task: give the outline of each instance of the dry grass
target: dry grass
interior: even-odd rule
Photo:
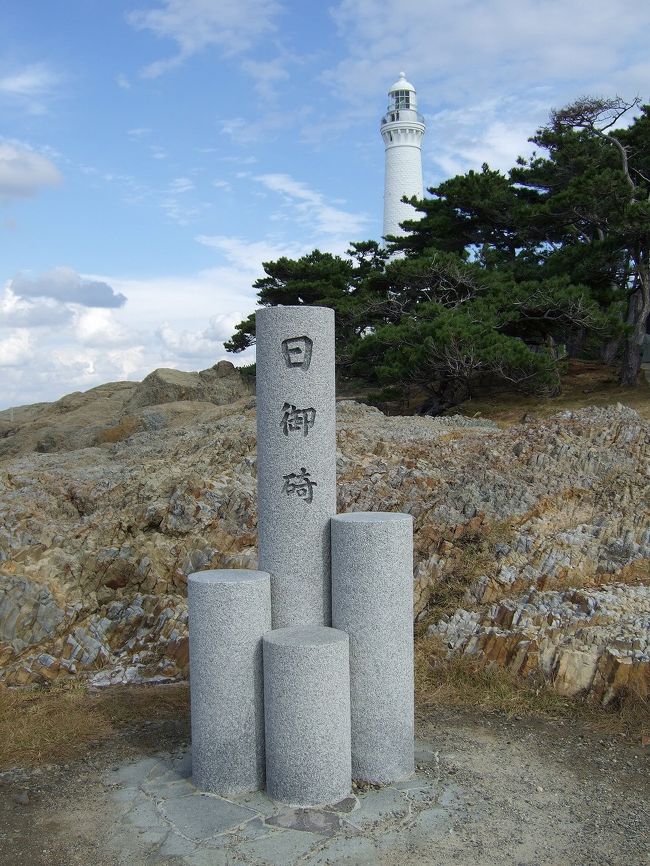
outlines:
[[[562,378],[562,393],[555,397],[546,398],[520,395],[506,390],[498,389],[466,401],[454,410],[470,416],[475,415],[491,419],[505,426],[520,422],[526,413],[543,418],[566,409],[573,410],[590,406],[604,406],[619,403],[634,409],[644,418],[650,419],[650,383],[642,374],[636,388],[623,387],[618,384],[616,368],[595,362],[571,360],[566,374]]]
[[[574,569],[560,569],[556,575],[543,575],[536,583],[537,588],[544,591],[550,590],[559,591],[589,588],[597,588],[613,584],[623,584],[633,586],[643,586],[648,584],[648,560],[644,559],[634,560],[615,573],[607,572],[602,572],[595,574],[591,572],[582,573]]]
[[[108,740],[125,727],[155,721],[187,721],[189,716],[189,688],[187,683],[148,687],[117,687],[90,694],[81,682],[44,688],[17,689],[0,687],[0,771],[16,766],[28,767],[46,763],[63,763],[81,758],[97,743]],[[438,638],[421,636],[416,641],[416,707],[421,711],[453,706],[472,711],[542,719],[565,719],[580,722],[598,734],[626,734],[632,743],[650,735],[650,708],[647,702],[626,700],[605,709],[594,703],[565,698],[553,691],[549,684],[538,681],[525,680],[494,666],[484,667],[476,659],[461,656],[447,661]]]
[[[188,718],[188,684],[159,687],[119,687],[96,693],[89,693],[82,682],[44,688],[16,689],[0,687],[0,770],[12,766],[32,766],[42,763],[55,763],[80,757],[95,743],[108,738],[121,728],[132,723]]]
[[[637,696],[631,696],[604,708],[594,701],[566,698],[554,691],[549,683],[540,679],[525,679],[495,665],[486,666],[475,658],[461,655],[447,660],[438,636],[421,636],[415,642],[415,676],[416,706],[421,709],[455,706],[487,713],[499,712],[511,716],[572,719],[580,721],[596,732],[624,734],[636,742],[650,735],[650,704]]]

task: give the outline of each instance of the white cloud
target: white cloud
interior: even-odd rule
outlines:
[[[106,286],[119,296],[128,296],[128,302],[119,307],[92,308],[47,297],[21,297],[12,290],[13,282],[9,281],[0,300],[0,364],[4,365],[1,379],[0,407],[51,400],[76,390],[84,390],[106,382],[128,379],[140,380],[157,367],[198,370],[207,368],[223,358],[241,364],[250,362],[254,356],[253,350],[233,356],[225,352],[222,342],[233,334],[235,325],[256,308],[252,282],[263,274],[262,261],[273,260],[283,254],[296,255],[307,251],[297,247],[279,246],[267,241],[248,244],[241,238],[202,238],[202,244],[220,253],[223,264],[186,276],[126,279],[110,275],[76,275],[84,284]]]
[[[29,197],[35,194],[42,188],[58,186],[61,182],[60,172],[48,158],[32,149],[27,145],[14,140],[0,140],[0,202]]]
[[[118,86],[122,89],[127,90],[131,89],[131,85],[128,78],[125,74],[121,73],[116,76],[116,82]]]
[[[282,256],[298,257],[313,249],[306,243],[279,243],[268,240],[249,242],[242,238],[222,235],[198,235],[196,241],[220,254],[223,260],[222,264],[185,276],[173,277],[165,276],[146,279],[127,279],[94,275],[92,279],[109,282],[115,290],[128,295],[128,304],[118,313],[124,321],[137,322],[140,329],[149,333],[157,332],[163,322],[171,323],[173,329],[206,333],[206,339],[212,339],[217,329],[221,329],[225,339],[230,336],[229,325],[240,321],[256,308],[256,294],[252,287],[253,282],[264,275],[262,262],[275,260]]]
[[[465,172],[468,167],[477,167],[487,161],[491,167],[506,171],[512,167],[517,156],[529,154],[533,147],[526,140],[534,133],[537,124],[548,113],[549,105],[545,100],[529,98],[525,103],[508,97],[486,99],[467,108],[443,110],[426,116],[427,132],[425,139],[425,173],[430,164],[437,174],[446,177]]]
[[[136,345],[126,349],[121,349],[117,351],[111,351],[106,354],[106,359],[113,369],[119,374],[119,378],[123,380],[133,379],[134,375],[138,378],[143,378],[145,374],[141,372],[146,369],[146,351],[144,346]]]
[[[34,300],[27,300],[18,296],[12,291],[10,281],[0,299],[0,322],[7,327],[37,327],[61,325],[71,321],[74,312],[68,307],[57,301],[47,298],[38,298]]]
[[[220,161],[230,163],[234,163],[238,165],[252,165],[257,163],[258,161],[257,157],[251,155],[247,156],[237,155],[239,156],[223,156],[219,157]]]
[[[79,304],[88,307],[121,307],[126,301],[126,297],[113,289],[106,282],[89,280],[84,278],[70,267],[57,267],[37,277],[33,278],[25,274],[18,274],[11,280],[10,287],[13,293],[22,298],[48,298],[65,303]]]
[[[172,57],[152,63],[143,70],[145,77],[155,78],[184,62],[187,58],[209,47],[218,48],[223,56],[232,56],[249,50],[263,37],[275,29],[274,21],[282,7],[275,0],[161,0],[157,8],[135,10],[128,15],[129,22],[138,29],[150,31],[159,38],[171,39],[177,43],[178,53]]]
[[[194,184],[192,180],[186,177],[180,177],[172,180],[169,185],[170,192],[175,193],[183,193],[194,189]]]
[[[197,219],[210,207],[209,203],[188,200],[185,194],[191,192],[196,188],[194,183],[189,177],[179,177],[172,180],[168,185],[160,202],[160,207],[168,219],[182,226],[186,226]]]
[[[26,97],[40,96],[49,93],[58,82],[58,77],[44,64],[40,63],[24,67],[0,78],[0,93],[13,96]]]
[[[161,208],[167,218],[181,226],[187,226],[201,216],[209,206],[208,204],[200,204],[190,205],[183,202],[178,198],[174,196],[166,196],[160,203]]]
[[[245,279],[251,279],[262,274],[262,262],[274,260],[282,256],[295,257],[301,255],[309,249],[308,245],[295,243],[291,244],[279,244],[264,240],[251,242],[232,236],[217,236],[200,235],[195,238],[201,244],[214,249],[222,253],[230,264],[237,268],[245,275]]]
[[[0,302],[0,316],[5,310],[16,316],[29,314],[34,318],[14,319],[12,329],[0,327],[0,359],[14,366],[3,369],[0,407],[54,399],[76,390],[84,390],[106,382],[124,379],[141,379],[158,366],[196,370],[206,368],[225,358],[241,365],[253,361],[254,349],[234,355],[225,352],[222,343],[234,333],[234,327],[258,306],[252,284],[263,273],[262,262],[275,260],[284,255],[295,258],[312,250],[310,242],[279,243],[269,238],[250,243],[240,237],[199,235],[195,241],[214,252],[221,264],[186,276],[127,279],[115,275],[95,274],[76,275],[84,284],[108,287],[115,295],[129,298],[122,306],[93,308],[48,297],[20,297],[10,281]],[[67,318],[46,322],[48,308],[54,317],[64,311]],[[44,319],[36,334],[32,329],[37,315]],[[38,285],[50,287],[51,278]]]
[[[303,104],[292,104],[290,112],[281,111],[274,105],[268,105],[269,110],[263,110],[254,115],[225,117],[220,123],[220,132],[232,139],[239,148],[243,144],[258,144],[275,140],[285,134],[288,128],[298,126],[302,124],[313,123],[313,108],[307,103]],[[246,159],[237,160],[241,164],[246,164]],[[267,96],[265,102],[271,101]],[[276,99],[274,94],[271,99]],[[251,159],[251,163],[257,160]]]
[[[83,345],[96,346],[125,345],[133,338],[126,329],[119,324],[115,319],[113,311],[107,309],[93,308],[79,310],[75,318],[74,329],[76,340]]]
[[[418,0],[342,0],[333,12],[341,36],[348,44],[348,56],[332,71],[331,79],[347,97],[353,96],[361,101],[394,80],[398,71],[405,67],[412,79],[437,75],[446,90],[452,83],[467,94],[478,91],[483,94],[490,91],[497,79],[509,89],[556,79],[569,80],[629,64],[644,55],[644,31],[650,22],[650,8],[641,0],[632,0],[625,16],[615,4],[595,3],[590,0],[506,0],[463,0],[462,9],[440,0],[423,3]],[[435,33],[444,33],[444,39],[435,39]]]
[[[329,244],[336,238],[338,248],[342,242],[346,247],[349,240],[363,237],[370,218],[365,214],[353,213],[334,206],[326,201],[324,195],[285,174],[263,174],[255,178],[266,188],[281,195],[285,202],[285,210],[279,216],[284,219],[295,220],[310,228],[313,237],[325,237],[324,243]]]
[[[158,330],[157,334],[166,350],[178,359],[202,359],[198,366],[205,364],[205,359],[224,354],[223,343],[233,334],[235,327],[244,317],[240,312],[235,312],[227,314],[221,314],[210,318],[206,327],[195,330],[173,328],[168,322],[163,322]]]
[[[277,100],[278,94],[277,85],[289,79],[289,74],[285,67],[288,58],[279,56],[270,61],[246,60],[243,64],[243,69],[252,77],[256,91],[262,100],[267,102]]]
[[[28,329],[24,328],[19,328],[5,333],[4,337],[0,332],[0,367],[7,367],[18,366],[30,358],[31,354],[32,341]]]
[[[246,317],[238,311],[227,314],[221,314],[211,317],[207,327],[204,331],[205,338],[211,341],[218,341],[223,342],[231,337],[236,326]]]
[[[46,103],[51,97],[56,87],[62,79],[53,70],[44,63],[36,63],[12,71],[0,77],[0,96],[15,102],[26,108],[30,114],[44,114],[47,109]]]

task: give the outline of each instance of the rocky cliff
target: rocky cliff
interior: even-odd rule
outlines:
[[[650,424],[625,406],[579,410],[502,429],[490,422],[464,418],[385,417],[378,410],[349,401],[338,404],[339,510],[401,510],[415,518],[414,610],[421,628],[438,637],[449,654],[470,653],[523,674],[540,671],[565,694],[589,693],[605,703],[627,690],[647,695],[650,689]],[[9,685],[83,675],[98,684],[176,679],[187,675],[187,614],[184,598],[187,573],[207,567],[255,567],[255,402],[250,383],[229,364],[196,375],[157,370],[141,383],[116,383],[52,403],[0,413],[0,679]]]

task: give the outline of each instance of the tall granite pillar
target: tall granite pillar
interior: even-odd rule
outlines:
[[[192,772],[194,783],[199,789],[226,796],[264,788],[265,768],[262,653],[262,637],[271,627],[270,579],[268,574],[256,571],[234,569],[230,570],[208,570],[188,575],[188,586],[192,751]]]
[[[337,803],[348,795],[351,788],[350,739],[350,686],[348,636],[333,628],[310,625],[273,630],[263,637],[267,787],[268,794],[273,798],[290,805],[304,807]]]
[[[330,570],[330,519],[336,511],[335,361],[334,356],[334,311],[330,308],[307,306],[259,308],[256,316],[257,466],[259,567],[271,574],[273,629],[306,624],[329,625],[331,621]]]
[[[351,733],[352,773],[354,779],[387,784],[411,775],[414,770],[413,582],[413,519],[409,514],[378,512],[338,514],[331,522],[332,557],[332,617],[334,627],[348,633],[350,641]]]

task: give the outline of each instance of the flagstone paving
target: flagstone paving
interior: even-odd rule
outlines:
[[[191,757],[188,748],[176,754],[143,759],[109,770],[103,778],[114,806],[112,841],[117,858],[147,864],[179,863],[194,866],[244,863],[274,866],[377,863],[380,850],[402,841],[405,833],[413,844],[430,841],[434,833],[448,833],[458,799],[455,786],[442,777],[438,754],[430,744],[416,743],[417,771],[413,777],[390,786],[359,788],[337,805],[320,808],[296,809],[274,802],[262,792],[227,798],[198,791],[191,782]]]

